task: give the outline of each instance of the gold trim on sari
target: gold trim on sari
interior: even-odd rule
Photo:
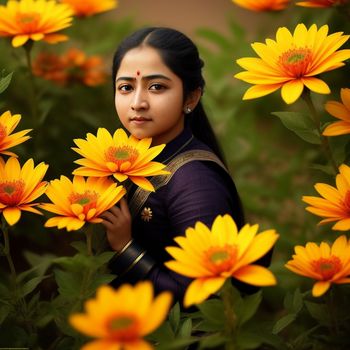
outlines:
[[[167,165],[166,170],[170,171],[170,174],[166,175],[162,175],[150,178],[150,181],[153,185],[156,191],[160,188],[168,184],[171,179],[178,169],[189,162],[197,160],[202,161],[211,161],[215,163],[228,172],[225,166],[217,156],[213,153],[209,151],[203,150],[189,150],[178,155],[171,160]],[[133,217],[140,211],[144,204],[147,200],[149,196],[152,192],[143,189],[138,187],[131,198],[129,204],[129,208],[131,213]]]

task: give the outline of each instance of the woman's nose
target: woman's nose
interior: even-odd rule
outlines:
[[[134,110],[147,109],[149,106],[149,104],[145,93],[140,89],[138,90],[136,90],[131,104],[131,109]]]

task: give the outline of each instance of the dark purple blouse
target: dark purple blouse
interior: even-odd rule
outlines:
[[[139,211],[134,214],[132,225],[132,233],[134,241],[126,251],[115,259],[111,265],[112,272],[118,275],[113,284],[117,286],[123,283],[135,283],[140,280],[147,279],[152,281],[156,292],[167,290],[172,292],[175,300],[182,300],[185,290],[191,280],[167,269],[163,262],[173,259],[165,252],[165,247],[177,245],[173,240],[175,236],[184,235],[186,229],[194,226],[197,221],[201,221],[210,228],[218,215],[230,214],[235,220],[239,228],[243,225],[243,216],[239,197],[232,179],[226,171],[216,163],[212,161],[192,160],[179,168],[172,176],[170,181],[164,186],[151,193]],[[189,128],[185,128],[183,132],[166,146],[162,152],[155,160],[163,163],[167,163],[180,154],[190,150],[210,150],[207,146],[193,136]],[[139,258],[136,264],[131,265],[135,258]],[[153,213],[145,217],[144,211]]]

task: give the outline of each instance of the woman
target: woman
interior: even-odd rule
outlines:
[[[186,229],[199,221],[210,227],[217,215],[231,214],[239,229],[244,222],[240,200],[234,184],[225,167],[223,157],[201,102],[205,84],[202,74],[203,63],[193,42],[183,34],[171,28],[146,28],[137,31],[123,41],[115,53],[113,61],[113,75],[116,111],[123,126],[136,138],[152,137],[152,146],[165,143],[166,147],[155,160],[167,165],[170,175],[154,177],[152,181],[157,191],[151,193],[139,188],[131,188],[128,192],[128,202],[122,199],[120,207],[114,207],[104,214],[103,224],[106,229],[108,241],[113,249],[118,252],[111,265],[112,272],[118,276],[113,284],[134,283],[142,279],[152,280],[156,291],[169,290],[173,293],[175,299],[180,301],[190,280],[164,268],[164,262],[171,259],[163,248],[174,245],[173,237],[184,234]]]

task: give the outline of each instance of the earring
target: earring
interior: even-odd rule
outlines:
[[[186,107],[185,110],[185,114],[188,114],[192,112],[192,109],[190,107]]]

